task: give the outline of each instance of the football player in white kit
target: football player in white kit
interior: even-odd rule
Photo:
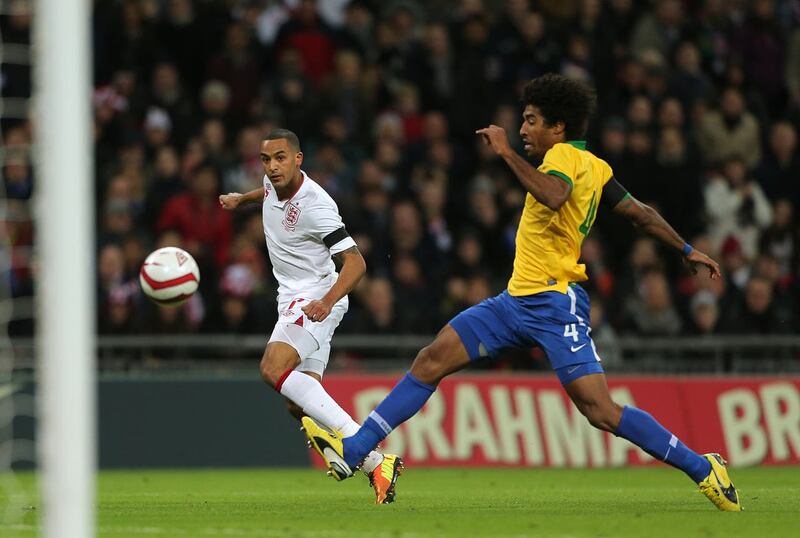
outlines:
[[[298,137],[290,130],[276,129],[268,134],[261,143],[260,157],[265,171],[263,187],[244,194],[232,193],[219,196],[221,206],[230,211],[247,202],[261,202],[265,237],[274,274],[279,284],[278,295],[279,318],[261,359],[260,370],[262,379],[290,401],[290,412],[298,418],[305,414],[327,427],[352,435],[360,427],[326,392],[320,382],[328,362],[332,335],[348,308],[347,295],[364,275],[366,264],[354,241],[346,231],[334,200],[300,168],[303,158]],[[404,467],[399,456],[372,451],[361,466],[375,491],[377,504],[388,504],[394,500],[396,479]]]

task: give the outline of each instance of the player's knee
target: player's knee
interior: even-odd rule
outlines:
[[[270,343],[262,357],[259,368],[261,376],[265,383],[275,388],[279,384],[281,379],[287,372],[297,367],[300,362],[296,354],[286,352],[278,346],[277,348]]]
[[[590,403],[578,406],[591,425],[601,430],[612,432],[616,431],[620,419],[622,408],[613,402],[603,403]]]
[[[265,357],[261,360],[259,368],[261,377],[264,382],[273,387],[277,384],[280,375],[279,373],[277,378],[274,371],[267,357]]]
[[[275,388],[283,375],[286,371],[287,368],[281,364],[277,364],[275,361],[271,360],[269,355],[265,355],[262,359],[260,365],[260,374],[264,382],[274,388]]]
[[[446,372],[445,366],[440,355],[436,353],[432,346],[426,346],[419,351],[412,365],[411,372],[419,381],[429,384],[435,384],[439,382]]]

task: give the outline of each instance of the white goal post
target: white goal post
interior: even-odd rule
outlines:
[[[34,6],[34,148],[38,174],[36,189],[37,246],[39,274],[37,293],[37,362],[38,438],[43,537],[50,538],[93,537],[95,532],[95,469],[96,465],[95,400],[95,303],[93,282],[95,278],[94,217],[91,111],[90,0],[36,0]]]

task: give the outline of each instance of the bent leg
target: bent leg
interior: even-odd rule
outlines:
[[[710,464],[705,458],[690,449],[646,412],[630,406],[621,407],[611,399],[604,374],[591,374],[574,380],[565,386],[565,390],[577,407],[593,426],[624,438],[641,448],[654,457],[682,470],[697,483],[703,481],[710,472]]]
[[[301,362],[300,351],[288,343],[281,341],[273,341],[268,344],[261,362],[261,377],[286,399],[288,410],[292,415],[299,419],[307,415],[325,427],[348,434],[352,434],[358,431],[359,426],[345,410],[331,397],[320,383],[321,374],[317,372],[294,370]],[[380,454],[374,452],[370,454],[364,467],[365,471],[370,471],[384,459]],[[304,354],[311,350],[311,345],[304,345],[300,339],[295,338]]]
[[[413,416],[423,407],[441,379],[467,365],[470,359],[459,335],[450,325],[446,325],[439,333],[433,343],[419,351],[410,370],[370,415],[356,434],[344,439],[345,457],[349,466],[354,467],[395,428]]]

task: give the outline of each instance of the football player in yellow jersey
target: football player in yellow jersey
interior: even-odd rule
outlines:
[[[469,308],[451,320],[430,345],[420,350],[410,370],[351,438],[329,433],[307,418],[303,421],[310,443],[324,457],[331,475],[340,480],[352,475],[364,457],[393,429],[412,416],[421,408],[443,378],[479,358],[491,358],[504,349],[541,345],[569,397],[593,426],[627,439],[659,459],[684,471],[720,510],[741,511],[737,492],[728,476],[724,460],[717,454],[700,455],[690,449],[646,412],[630,406],[620,406],[611,399],[601,364],[590,335],[588,295],[578,283],[586,279],[585,267],[579,261],[581,243],[591,229],[600,203],[628,219],[637,227],[679,251],[693,270],[704,266],[712,279],[720,276],[718,263],[690,246],[654,209],[636,200],[617,182],[609,165],[587,150],[582,139],[595,104],[594,91],[581,83],[551,73],[530,81],[524,89],[521,134],[528,157],[542,161],[538,169],[513,151],[503,128],[492,125],[477,131],[496,154],[505,161],[528,193],[517,234],[514,269],[506,291]]]

